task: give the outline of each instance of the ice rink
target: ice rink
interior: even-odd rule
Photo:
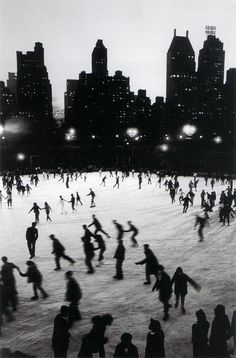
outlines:
[[[51,340],[54,319],[64,301],[66,284],[64,272],[73,269],[83,291],[83,296],[80,307],[82,320],[75,323],[71,331],[72,336],[67,357],[77,357],[83,334],[88,333],[91,327],[90,319],[95,314],[111,313],[114,318],[113,324],[106,331],[109,341],[105,346],[107,358],[113,357],[114,349],[124,331],[133,334],[133,342],[138,348],[141,357],[143,357],[150,318],[160,319],[165,336],[166,358],[188,358],[192,356],[191,327],[196,320],[195,313],[200,308],[206,312],[207,318],[211,324],[214,314],[214,309],[217,304],[224,304],[230,320],[235,309],[236,285],[236,234],[235,219],[231,219],[230,227],[221,225],[218,216],[218,203],[210,215],[209,226],[204,230],[205,238],[203,242],[198,241],[197,231],[193,229],[196,215],[202,211],[200,205],[200,193],[203,188],[211,192],[210,183],[206,189],[203,178],[200,179],[193,206],[184,215],[177,197],[174,205],[163,186],[159,189],[156,176],[152,175],[152,185],[147,185],[147,178],[143,179],[142,190],[138,189],[137,174],[120,182],[120,189],[114,188],[115,178],[107,176],[106,188],[100,185],[104,172],[100,178],[98,173],[88,173],[86,182],[80,178],[76,181],[70,182],[70,189],[51,175],[50,180],[44,180],[40,174],[38,187],[32,187],[31,195],[22,197],[13,188],[13,209],[8,209],[5,199],[0,212],[1,239],[0,244],[1,256],[5,255],[12,262],[19,266],[22,272],[26,271],[25,262],[29,257],[25,236],[26,229],[34,219],[34,213],[27,214],[35,201],[42,208],[46,200],[52,208],[52,222],[46,222],[45,210],[40,211],[39,236],[37,241],[35,262],[43,275],[43,286],[50,296],[47,300],[29,301],[32,294],[31,284],[27,284],[26,279],[15,272],[19,297],[19,306],[13,322],[4,324],[0,345],[41,357],[52,357]],[[172,277],[178,265],[203,288],[197,293],[190,285],[186,301],[186,315],[182,314],[180,308],[174,309],[174,293],[171,300],[170,318],[167,322],[163,322],[162,304],[158,301],[158,292],[151,292],[152,285],[144,287],[145,275],[145,266],[137,266],[133,263],[144,258],[143,247],[145,243],[149,244],[168,274]],[[93,275],[87,275],[81,238],[83,234],[82,225],[92,223],[91,214],[96,214],[104,229],[112,238],[106,240],[107,249],[103,266],[98,268]],[[116,230],[112,222],[114,218],[128,230],[127,220],[131,220],[139,229],[138,248],[131,247],[130,233],[125,233],[124,242],[126,249],[126,259],[123,266],[124,281],[116,281],[112,278],[115,273],[115,261],[113,257],[117,244],[116,239]],[[62,270],[56,272],[51,240],[49,234],[54,234],[66,248],[66,253],[77,261],[73,267],[66,261],[61,260]],[[70,204],[66,204],[67,215],[62,215],[59,200],[59,194],[68,200],[78,190],[84,206],[76,206],[76,212],[72,212]],[[189,177],[179,177],[180,186],[184,192],[188,192]],[[96,195],[96,208],[90,208],[89,188],[93,189]],[[217,182],[215,189],[219,203],[219,193],[228,187]],[[23,176],[23,184],[29,183],[29,177]],[[96,264],[98,253],[93,262]],[[232,347],[231,339],[228,347]]]

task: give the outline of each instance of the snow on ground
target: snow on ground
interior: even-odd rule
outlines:
[[[236,226],[233,220],[229,226],[223,227],[218,221],[217,207],[211,215],[210,224],[205,230],[205,239],[202,243],[198,241],[197,231],[193,229],[196,214],[200,212],[200,192],[205,183],[201,177],[194,205],[186,214],[182,214],[182,206],[177,201],[172,205],[168,193],[158,187],[157,178],[153,176],[153,185],[147,185],[147,179],[143,179],[143,188],[138,191],[138,179],[131,177],[120,183],[120,189],[113,188],[115,179],[108,176],[106,187],[99,186],[101,179],[98,173],[89,173],[85,182],[81,179],[70,183],[70,189],[66,189],[64,184],[51,176],[50,181],[44,180],[41,175],[38,187],[33,189],[30,197],[19,197],[14,188],[13,209],[8,209],[4,200],[0,218],[1,231],[0,252],[20,267],[23,273],[26,269],[25,261],[29,258],[25,237],[26,228],[34,221],[34,213],[27,214],[35,201],[41,208],[46,200],[52,208],[52,223],[46,221],[45,211],[40,212],[39,237],[36,246],[36,256],[35,261],[44,277],[43,286],[50,296],[47,300],[31,301],[32,291],[31,284],[26,284],[26,279],[15,273],[19,295],[19,307],[15,321],[5,324],[3,328],[2,347],[8,347],[41,357],[52,357],[51,340],[54,319],[64,301],[66,283],[63,274],[72,268],[67,261],[61,260],[63,270],[55,272],[54,257],[51,253],[51,241],[48,236],[53,233],[66,246],[66,253],[77,261],[73,269],[83,291],[83,296],[80,307],[83,319],[75,324],[71,331],[72,335],[68,357],[77,357],[82,337],[91,327],[90,319],[94,314],[111,313],[114,318],[113,325],[107,329],[108,343],[105,347],[108,357],[112,357],[115,347],[124,331],[129,332],[133,335],[133,343],[137,345],[141,357],[143,358],[150,317],[161,320],[163,316],[162,306],[158,300],[158,292],[151,292],[152,286],[144,286],[145,276],[145,266],[134,266],[135,261],[144,259],[143,244],[148,243],[171,278],[178,266],[182,266],[185,272],[202,286],[202,290],[198,293],[189,286],[189,293],[186,299],[186,315],[182,315],[180,309],[170,308],[170,319],[166,322],[161,321],[165,336],[166,358],[188,358],[192,356],[191,327],[195,320],[195,312],[200,308],[206,311],[208,320],[212,322],[214,308],[219,303],[225,305],[230,320],[235,309],[236,280],[235,237]],[[106,231],[111,235],[111,239],[107,239],[107,248],[104,265],[96,270],[95,275],[87,275],[81,238],[83,234],[82,225],[91,223],[91,216],[94,212]],[[130,233],[125,234],[124,243],[126,247],[126,259],[123,265],[125,280],[116,282],[112,277],[115,272],[115,261],[113,257],[117,243],[115,226],[111,223],[114,218],[127,228],[127,220],[131,220],[140,230],[138,238],[139,248],[130,247]],[[80,192],[83,206],[78,205],[76,214],[71,212],[70,203],[67,206],[68,215],[60,215],[59,195],[70,201],[70,193]],[[93,188],[96,194],[96,208],[90,208],[89,188]],[[180,186],[186,193],[190,177],[179,177]],[[217,200],[222,189],[227,187],[216,184]],[[23,180],[25,185],[30,180],[25,176]],[[170,300],[174,303],[174,294]]]

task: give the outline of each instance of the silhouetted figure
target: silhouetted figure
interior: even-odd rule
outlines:
[[[14,318],[8,308],[9,306],[9,302],[6,288],[3,284],[2,280],[0,278],[0,336],[2,335],[3,317],[6,317],[7,322],[10,322],[14,320]],[[0,351],[0,356],[2,357],[1,353]]]
[[[61,214],[67,214],[67,212],[64,208],[64,202],[66,201],[60,194],[60,198],[59,202],[61,206]]]
[[[149,328],[150,332],[147,335],[145,353],[145,358],[164,358],[165,356],[164,337],[164,333],[161,328],[160,322],[151,318]]]
[[[198,231],[199,241],[203,241],[204,237],[203,234],[203,230],[208,220],[208,216],[205,212],[203,217],[198,215],[196,216],[196,220],[194,226],[194,228],[195,230],[198,225]]]
[[[76,206],[78,206],[78,201],[82,207],[82,205],[83,205],[81,201],[80,196],[78,192],[76,192]]]
[[[95,237],[95,235],[86,227],[88,226],[84,224],[82,227],[83,227],[84,231],[84,237],[85,239],[89,238],[90,240],[91,237]]]
[[[25,189],[26,187],[27,196],[29,196],[30,195],[30,191],[33,189],[28,185],[30,184],[26,184],[26,185]]]
[[[204,189],[203,189],[200,195],[201,199],[201,208],[204,208],[206,193]]]
[[[52,210],[48,203],[46,202],[45,202],[43,210],[44,208],[47,216],[46,217],[47,222],[48,221],[52,221],[49,215]]]
[[[30,256],[30,260],[31,259],[35,257],[35,249],[36,241],[38,238],[38,231],[36,227],[37,222],[32,222],[32,226],[28,228],[27,227],[26,236],[27,244]]]
[[[118,232],[117,235],[117,239],[118,241],[122,239],[125,231],[124,230],[122,225],[120,224],[115,220],[112,221],[116,228]]]
[[[184,315],[185,313],[185,306],[184,308],[185,300],[185,296],[186,296],[188,292],[187,287],[187,283],[189,283],[198,291],[200,291],[201,287],[193,280],[187,275],[184,273],[181,267],[178,267],[171,281],[172,286],[174,283],[174,291],[176,298],[175,308],[177,308],[179,304],[179,300],[181,297],[181,308]]]
[[[52,254],[56,255],[55,256],[55,258],[56,268],[53,270],[58,271],[56,270],[61,270],[60,259],[63,258],[68,261],[73,265],[75,262],[72,258],[66,255],[65,254],[65,248],[58,239],[57,240],[53,234],[52,234],[49,236],[52,241],[53,245],[53,249]]]
[[[82,297],[82,292],[80,287],[78,283],[74,277],[73,278],[73,273],[72,271],[68,271],[65,273],[65,277],[67,281],[66,294],[66,301],[70,301],[70,306],[69,306],[71,311],[69,317],[69,325],[72,326],[74,322],[74,321],[82,319],[81,318],[81,316],[78,305]]]
[[[66,182],[66,188],[69,188],[69,175],[67,175]]]
[[[104,255],[103,255],[106,250],[106,247],[105,242],[102,237],[101,235],[95,235],[95,239],[94,239],[95,241],[98,245],[99,246],[93,249],[96,250],[100,250],[99,253],[98,260],[99,264],[96,266],[100,266],[102,264],[104,257]]]
[[[9,303],[12,307],[14,312],[15,311],[17,310],[17,294],[16,283],[13,271],[15,269],[17,269],[20,274],[20,270],[19,267],[14,264],[10,262],[8,262],[8,258],[5,256],[3,256],[2,259],[3,264],[1,268],[1,279],[5,288],[6,295]]]
[[[102,225],[101,224],[98,220],[94,214],[92,216],[93,220],[91,224],[88,225],[88,227],[92,226],[93,225],[95,226],[95,230],[94,235],[95,235],[99,232],[101,232],[107,236],[109,238],[110,236],[102,229]]]
[[[188,193],[183,199],[183,213],[187,213],[187,211],[189,206],[189,202],[191,202],[191,200],[188,195]]]
[[[7,189],[7,195],[6,199],[7,197],[7,202],[8,208],[11,208],[12,206],[12,191],[9,189]]]
[[[132,244],[133,247],[137,247],[138,245],[138,241],[137,243],[136,236],[137,236],[139,232],[137,228],[133,225],[131,221],[128,221],[129,228],[128,230],[124,230],[124,232],[132,232],[131,239],[130,237]]]
[[[94,251],[94,247],[91,241],[90,237],[84,238],[86,237],[82,237],[83,245],[85,256],[85,263],[88,269],[87,274],[93,274],[95,270],[94,269],[92,265],[92,260],[94,257],[95,256]]]
[[[71,200],[67,202],[70,203],[71,203],[72,211],[76,211],[75,206],[75,198],[73,194],[71,194]]]
[[[39,217],[40,211],[38,210],[43,210],[36,204],[38,203],[34,203],[32,208],[30,209],[29,213],[32,211],[34,211],[35,217],[35,222],[38,223],[39,223]]]
[[[164,268],[162,265],[158,265],[157,270],[157,277],[156,282],[153,287],[151,291],[158,290],[159,290],[159,299],[163,304],[164,310],[164,314],[163,319],[164,321],[168,320],[169,316],[169,308],[172,306],[169,304],[169,300],[171,296],[172,292],[171,282],[170,277],[164,270]]]
[[[33,261],[27,261],[26,264],[28,267],[27,271],[23,274],[24,273],[20,272],[20,276],[29,278],[28,279],[28,282],[33,284],[33,288],[34,296],[30,298],[32,299],[30,300],[38,300],[39,296],[38,295],[38,290],[41,292],[42,296],[42,298],[46,298],[49,296],[48,295],[42,287],[42,276],[36,265]]]
[[[116,260],[116,274],[112,277],[118,280],[122,280],[124,278],[123,276],[123,272],[122,268],[123,262],[125,258],[125,248],[122,240],[118,240],[118,245],[114,255],[114,257]]]
[[[119,176],[116,176],[116,181],[113,187],[113,188],[117,186],[118,190],[119,188]]]
[[[133,358],[139,358],[139,356],[138,351],[136,346],[132,344],[132,335],[128,333],[123,333],[120,338],[121,340],[121,342],[116,346],[115,351],[113,355],[114,358],[124,358],[128,357]]]
[[[225,307],[222,305],[217,305],[214,311],[215,315],[213,322],[212,321],[211,332],[209,342],[210,357],[216,357],[225,358],[229,357],[229,354],[227,350],[227,340],[232,336],[231,331],[230,323],[228,317],[225,313]]]
[[[140,172],[138,175],[138,182],[139,188],[137,189],[141,189],[142,181],[142,175]]]
[[[55,318],[54,322],[54,326],[52,338],[52,348],[54,352],[54,357],[63,358],[67,358],[67,353],[69,346],[70,339],[69,326],[68,319],[69,321],[70,308],[66,306],[62,305],[64,306],[61,306],[60,312]]]
[[[206,316],[204,311],[200,309],[196,312],[197,322],[192,325],[192,335],[193,353],[193,357],[195,358],[199,358],[208,357],[209,355],[208,338],[208,334],[210,323],[206,320]]]
[[[94,191],[90,188],[90,191],[88,195],[87,193],[87,196],[91,196],[91,201],[90,208],[93,207],[97,206],[95,204],[95,203],[94,199],[96,195],[95,195]]]
[[[236,310],[233,311],[233,312],[231,324],[231,332],[233,337],[234,345],[234,353],[236,350]]]
[[[154,274],[156,278],[158,265],[159,265],[158,260],[151,249],[150,249],[148,244],[144,244],[144,249],[145,259],[141,261],[134,263],[137,265],[141,265],[145,264],[146,265],[145,269],[146,277],[146,281],[143,283],[146,285],[151,284],[151,280],[150,276]]]
[[[105,175],[102,179],[102,182],[99,184],[105,186],[106,185],[106,181],[107,177]]]
[[[175,199],[176,191],[174,187],[172,187],[171,189],[170,187],[169,196],[170,194],[172,205],[175,201]]]

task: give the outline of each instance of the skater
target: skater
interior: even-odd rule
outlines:
[[[83,205],[81,201],[80,196],[78,192],[76,192],[76,205],[77,207],[79,202],[81,206]]]
[[[179,300],[181,297],[181,309],[183,314],[187,313],[184,306],[185,302],[185,298],[188,292],[187,287],[187,283],[190,283],[194,288],[196,290],[199,292],[201,288],[198,284],[187,275],[184,273],[181,267],[177,267],[175,274],[173,276],[171,281],[171,285],[175,284],[174,291],[176,299],[175,308],[177,308],[179,304]]]
[[[95,237],[95,235],[89,230],[85,224],[82,226],[84,230],[84,237],[85,239],[89,238],[90,240],[91,237]]]
[[[2,195],[2,191],[0,191],[0,208],[2,208],[2,199],[3,197],[6,201],[6,199],[7,198]]]
[[[123,273],[122,267],[124,259],[125,259],[125,248],[123,244],[123,240],[118,240],[118,245],[114,255],[114,257],[116,260],[116,272],[115,276],[113,276],[114,279],[121,280],[124,278]]]
[[[178,192],[179,200],[180,205],[182,201],[183,201],[185,193],[184,195],[184,193],[182,189],[180,188]]]
[[[164,313],[163,319],[164,321],[168,320],[169,316],[169,308],[172,306],[168,303],[172,293],[171,282],[169,275],[164,271],[164,267],[162,265],[158,265],[157,270],[157,277],[156,282],[153,287],[151,291],[158,290],[159,290],[159,300],[163,303]]]
[[[53,234],[52,234],[48,237],[52,240],[53,244],[53,249],[52,254],[56,255],[55,256],[55,259],[56,267],[54,270],[56,271],[61,270],[60,259],[63,258],[71,263],[72,266],[75,262],[72,258],[66,255],[65,254],[65,249],[63,245],[62,245],[58,239],[57,240]]]
[[[201,197],[201,208],[204,208],[206,193],[204,189],[203,189],[200,195]]]
[[[59,204],[60,202],[61,208],[61,214],[67,214],[67,210],[66,212],[64,208],[64,203],[66,200],[60,195],[59,199],[60,198]]]
[[[44,208],[47,216],[46,215],[46,220],[49,221],[47,220],[52,221],[49,215],[52,210],[48,203],[46,202],[45,202],[43,210]]]
[[[142,175],[140,172],[138,175],[138,182],[139,188],[137,189],[141,189],[142,181]]]
[[[7,189],[7,198],[6,196],[8,208],[11,208],[12,206],[12,191],[9,189]]]
[[[210,182],[210,183],[212,190],[214,189],[215,181],[213,177]]]
[[[124,230],[122,225],[120,224],[115,220],[112,221],[116,228],[118,232],[117,235],[118,235],[117,238],[118,241],[122,239],[124,234]]]
[[[187,213],[187,211],[189,207],[189,202],[191,202],[191,200],[188,195],[188,194],[184,197],[183,202],[183,213]]]
[[[88,269],[87,274],[93,274],[95,271],[92,265],[92,260],[94,257],[95,256],[94,251],[94,247],[92,243],[91,242],[91,238],[89,237],[83,237],[81,238],[82,240],[84,249],[85,257],[85,263]]]
[[[172,187],[171,189],[170,187],[169,196],[170,194],[172,205],[175,201],[175,199],[176,191],[174,187]]]
[[[35,257],[35,249],[36,241],[38,238],[38,229],[36,227],[37,223],[36,222],[32,222],[32,226],[27,228],[26,232],[26,236],[27,244],[30,256],[30,260],[31,259]]]
[[[69,188],[69,174],[67,174],[66,183],[66,188]]]
[[[34,211],[35,217],[35,222],[38,223],[39,223],[39,217],[40,211],[38,211],[43,209],[41,208],[36,204],[38,203],[34,203],[32,208],[30,210],[28,214],[32,211]]]
[[[193,205],[195,194],[192,192],[194,191],[189,191],[189,193],[187,195],[189,196],[191,204],[192,207]]]
[[[33,261],[27,261],[26,264],[28,267],[27,271],[23,274],[24,273],[20,272],[20,276],[29,278],[28,279],[28,282],[33,284],[33,288],[34,296],[30,298],[32,299],[30,300],[38,300],[39,296],[38,295],[38,290],[41,292],[42,296],[42,298],[46,298],[49,296],[48,295],[42,287],[42,276],[36,265]]]
[[[94,248],[94,250],[100,250],[98,258],[98,264],[96,266],[98,267],[102,265],[104,257],[103,255],[106,250],[106,247],[105,242],[102,237],[101,235],[95,235],[95,240],[94,238],[95,242],[98,244],[98,247]]]
[[[132,232],[131,239],[130,237],[132,244],[133,247],[138,247],[138,243],[136,239],[136,235],[137,236],[139,232],[137,228],[133,225],[131,221],[127,221],[128,225],[129,225],[129,229],[128,230],[124,230],[124,232]]]
[[[141,265],[146,264],[145,272],[146,274],[146,281],[143,283],[146,285],[152,284],[151,283],[150,275],[155,275],[156,278],[157,276],[157,272],[158,264],[159,266],[158,260],[151,249],[150,249],[148,244],[144,244],[144,253],[146,257],[141,261],[134,263],[137,265]]]
[[[54,357],[57,358],[67,358],[67,351],[69,347],[70,336],[71,336],[69,332],[69,325],[68,321],[70,313],[70,308],[67,306],[63,305],[60,309],[60,313],[56,316],[54,322],[54,326],[52,338],[52,346],[54,353]]]
[[[147,335],[145,353],[145,358],[164,358],[165,356],[165,352],[164,341],[165,337],[159,321],[151,318],[149,328],[150,332]]]
[[[119,188],[119,177],[118,174],[116,177],[116,181],[113,187],[114,189],[117,185],[118,190]]]
[[[114,358],[124,358],[128,357],[135,358],[139,358],[139,356],[138,351],[136,346],[132,344],[132,335],[128,333],[123,333],[120,338],[121,342],[116,346],[115,351],[113,355]]]
[[[95,195],[94,191],[90,188],[90,191],[88,195],[87,193],[87,196],[91,196],[91,201],[90,208],[91,208],[96,206],[95,203],[94,199],[96,195]]]
[[[196,216],[195,226],[194,224],[194,229],[196,229],[197,225],[199,225],[198,232],[199,240],[200,242],[203,241],[204,237],[203,234],[203,230],[205,226],[208,221],[208,217],[209,218],[206,212],[201,216],[199,215]]]
[[[72,211],[72,212],[76,211],[75,206],[75,198],[73,194],[71,194],[71,200],[67,202],[70,203],[71,203]]]
[[[105,175],[102,179],[102,183],[101,181],[100,185],[103,185],[105,188],[106,182],[107,177]]]
[[[93,220],[91,224],[88,225],[88,227],[92,226],[93,225],[95,226],[95,230],[94,235],[95,235],[99,232],[101,232],[107,236],[107,238],[110,238],[109,234],[105,232],[102,228],[102,226],[100,222],[98,220],[94,214],[92,216]]]
[[[17,311],[17,301],[18,303],[17,297],[17,293],[15,277],[14,278],[13,270],[16,269],[20,274],[20,270],[19,267],[12,263],[8,262],[8,258],[5,256],[3,256],[2,259],[3,264],[1,268],[1,279],[5,288],[6,295],[9,303],[11,304],[13,311]]]
[[[196,312],[197,322],[192,325],[192,334],[193,354],[193,358],[209,357],[208,335],[209,327],[210,325],[206,318],[205,312],[201,309]]]
[[[30,191],[33,189],[28,185],[30,184],[26,184],[26,188],[27,196],[31,195],[30,194]]]
[[[229,354],[227,348],[227,341],[232,337],[230,323],[228,317],[225,313],[225,307],[222,305],[217,305],[214,311],[215,315],[213,322],[212,321],[211,332],[209,342],[209,346],[210,356],[213,357],[218,357],[225,358],[229,357]]]
[[[73,276],[73,272],[68,270],[65,274],[65,279],[67,280],[66,295],[66,301],[70,302],[69,306],[70,310],[69,320],[68,323],[71,328],[75,320],[81,320],[81,316],[78,305],[82,297],[82,292],[80,287],[78,283],[74,277]]]
[[[4,315],[6,318],[7,322],[11,322],[15,319],[14,318],[12,314],[9,310],[8,308],[9,306],[9,302],[6,290],[6,288],[3,284],[1,278],[0,280],[0,304],[1,302],[0,309],[0,336],[2,336],[3,317]],[[0,351],[2,357],[2,348]],[[8,357],[7,355],[6,357]]]

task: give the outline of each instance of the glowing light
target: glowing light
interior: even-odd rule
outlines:
[[[184,124],[183,131],[186,135],[191,136],[195,134],[197,130],[196,126],[190,124],[186,124],[185,126]]]
[[[119,138],[119,136],[120,135],[116,134],[116,138]]]
[[[198,137],[201,139],[204,137],[201,135]]]
[[[1,124],[0,126],[0,135],[2,135],[4,131],[4,128]]]
[[[17,158],[19,161],[23,161],[25,158],[25,154],[21,153],[19,153],[17,154]]]
[[[213,141],[217,144],[222,143],[222,137],[218,136],[214,138]]]
[[[76,133],[76,129],[72,127],[68,129],[68,131],[71,135],[75,135]]]
[[[160,146],[161,151],[165,152],[168,151],[169,148],[167,144],[164,144]]]
[[[137,128],[128,128],[126,132],[127,133],[129,137],[133,138],[137,135],[138,135],[139,132]]]
[[[72,141],[76,139],[76,129],[72,127],[68,129],[65,134],[65,140],[68,142]]]
[[[183,136],[181,135],[179,135],[179,139],[183,139]]]
[[[96,138],[95,135],[92,135],[92,139],[95,139]]]

